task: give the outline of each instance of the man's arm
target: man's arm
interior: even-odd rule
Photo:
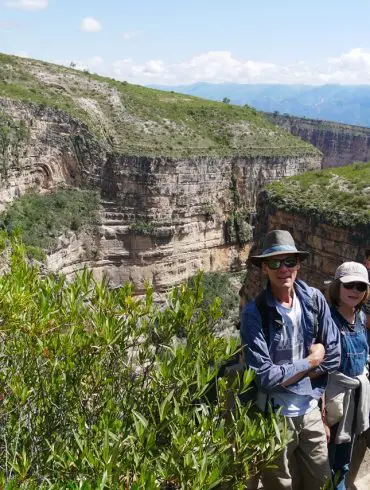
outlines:
[[[325,355],[323,360],[318,367],[309,374],[312,378],[318,377],[323,374],[330,373],[337,370],[340,364],[341,349],[341,345],[339,331],[331,316],[330,310],[326,301],[323,295],[320,291],[317,291],[319,312],[318,316],[319,326],[319,330],[318,341],[325,347]]]
[[[318,375],[315,375],[314,369],[320,365],[324,358],[325,354],[325,350],[323,344],[317,343],[319,344],[313,344],[310,348],[310,354],[306,359],[310,360],[311,362],[312,369],[298,374],[287,380],[281,386],[288,386],[292,384],[296,383],[305,376],[307,375],[311,378],[317,377],[322,375],[321,371]]]
[[[256,372],[256,381],[264,390],[270,390],[279,386],[286,386],[295,382],[305,375],[314,367],[319,365],[323,358],[324,352],[320,350],[319,344],[307,358],[278,365],[274,364],[271,359],[263,332],[261,315],[259,313],[253,301],[242,311],[241,327],[240,331],[246,364]]]

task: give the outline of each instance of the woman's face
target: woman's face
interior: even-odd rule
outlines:
[[[340,303],[347,306],[354,308],[363,300],[367,292],[367,288],[365,291],[361,291],[358,289],[363,289],[365,283],[359,283],[355,282],[355,283],[340,284]]]

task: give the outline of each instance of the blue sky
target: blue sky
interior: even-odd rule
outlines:
[[[370,84],[370,0],[311,0],[307,2],[296,0],[212,0],[50,0],[0,0],[0,52],[15,54],[67,64],[74,60],[78,68],[84,68],[119,79],[146,84],[180,84],[200,81],[254,83],[325,83]]]

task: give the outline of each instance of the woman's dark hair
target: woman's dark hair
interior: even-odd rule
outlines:
[[[340,290],[341,280],[337,279],[330,283],[328,291],[328,296],[330,304],[338,308],[340,305]],[[356,310],[359,310],[365,304],[366,304],[368,297],[369,299],[370,292],[370,288],[368,285],[367,287],[367,291],[366,291],[364,296],[360,303],[356,306]]]
[[[370,249],[367,249],[365,252],[365,259],[370,259]]]
[[[241,287],[239,291],[239,297],[245,301],[248,302],[250,299],[248,292],[247,284],[245,282]]]

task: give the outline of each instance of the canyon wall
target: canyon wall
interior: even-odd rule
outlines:
[[[41,192],[45,192],[61,184],[72,185],[80,185],[95,182],[101,165],[106,158],[106,151],[92,136],[85,125],[63,112],[44,106],[13,101],[0,97],[0,136],[6,129],[7,137],[0,141],[0,164],[0,211],[8,204],[28,190],[33,189]]]
[[[370,161],[370,128],[350,125],[327,121],[303,118],[275,113],[264,113],[270,120],[279,126],[287,130],[292,134],[312,144],[322,152],[323,156],[322,164],[323,168],[328,167],[344,166],[357,161]]]
[[[240,244],[237,239],[228,240],[225,231],[226,222],[238,210],[241,202],[245,208],[254,208],[256,196],[265,183],[285,175],[293,175],[307,168],[317,168],[319,161],[307,157],[287,159],[277,158],[222,158],[200,157],[191,159],[112,157],[103,162],[99,179],[102,198],[102,220],[98,236],[91,244],[97,251],[93,263],[89,257],[87,262],[75,254],[83,251],[78,241],[73,241],[73,248],[68,250],[64,247],[49,257],[49,266],[54,269],[69,274],[86,265],[93,268],[96,276],[107,275],[115,286],[131,279],[139,290],[143,289],[145,280],[150,280],[157,290],[164,290],[170,285],[177,284],[202,269],[206,271],[238,269],[243,267],[249,251],[247,244]]]
[[[370,230],[368,225],[361,226],[351,229],[337,227],[319,222],[312,217],[288,213],[270,204],[268,192],[264,191],[259,195],[257,205],[257,225],[255,229],[254,242],[251,252],[252,254],[259,253],[262,249],[262,241],[267,232],[274,229],[286,229],[291,233],[295,240],[298,249],[310,252],[309,256],[302,264],[298,277],[321,290],[326,290],[325,281],[332,280],[336,269],[340,264],[346,261],[364,262],[365,250],[370,248]],[[264,279],[260,269],[248,263],[248,289],[251,297],[256,296],[263,285]]]
[[[243,268],[248,252],[247,240],[241,242],[237,235],[227,233],[227,224],[239,213],[243,212],[245,217],[254,208],[257,196],[266,183],[279,178],[320,167],[320,156],[315,150],[292,157],[276,157],[272,156],[246,157],[235,156],[225,157],[135,157],[116,154],[92,136],[84,124],[60,111],[42,106],[0,99],[2,118],[6,116],[15,136],[9,139],[4,147],[0,187],[0,202],[1,208],[31,188],[45,193],[60,185],[75,186],[87,186],[98,189],[101,194],[101,224],[95,232],[69,232],[59,238],[59,246],[48,256],[48,268],[70,275],[86,266],[90,267],[98,278],[107,275],[115,287],[127,280],[134,281],[138,291],[143,290],[145,281],[149,280],[157,290],[162,290],[191,276],[199,269],[207,271]]]

